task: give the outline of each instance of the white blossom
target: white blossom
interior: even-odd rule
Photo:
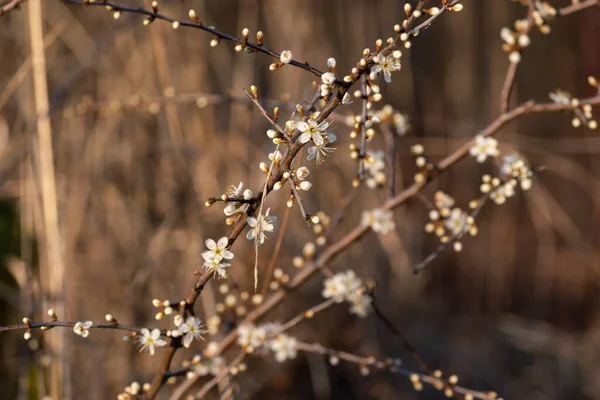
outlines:
[[[318,164],[322,164],[325,160],[325,158],[331,154],[336,148],[329,147],[324,145],[315,145],[310,147],[309,146],[307,153],[308,153],[307,158],[308,161],[315,159]]]
[[[248,217],[248,225],[252,228],[248,231],[246,236],[248,240],[253,240],[258,237],[259,244],[263,244],[266,238],[266,232],[274,232],[274,224],[276,220],[276,216],[270,216],[270,207],[265,214],[258,215],[258,218],[252,217]]]
[[[277,337],[270,341],[270,348],[275,354],[276,361],[283,362],[288,359],[295,359],[297,352],[297,341],[296,339],[285,334],[281,334],[277,336]]]
[[[445,223],[446,228],[453,234],[451,235],[457,235],[461,233],[465,228],[467,221],[467,214],[459,208],[454,208],[451,212]]]
[[[153,354],[154,356],[156,347],[162,347],[167,345],[167,342],[161,338],[161,333],[159,329],[154,328],[151,332],[146,328],[142,328],[141,331],[142,336],[139,337],[139,343],[141,347],[141,351],[148,350],[152,356]]]
[[[280,61],[285,64],[289,64],[292,60],[292,52],[288,50],[285,50],[281,52],[280,57]]]
[[[336,78],[334,74],[330,72],[326,72],[321,75],[321,78],[324,85],[330,86],[335,82]]]
[[[362,318],[366,317],[371,310],[372,298],[358,290],[348,296],[348,300],[351,305],[350,312]]]
[[[372,230],[378,233],[384,234],[391,230],[395,228],[395,224],[393,220],[393,212],[391,211],[380,209],[374,209],[370,211],[363,211],[362,218],[362,224],[365,226],[370,226]]]
[[[226,268],[232,265],[224,260],[231,260],[235,255],[227,249],[228,243],[228,237],[222,237],[216,242],[211,239],[207,239],[205,243],[208,249],[201,254],[204,260],[204,268],[212,272],[220,278],[226,277],[225,267]]]
[[[373,77],[377,76],[381,72],[383,71],[385,82],[390,83],[391,81],[391,72],[393,72],[401,69],[401,65],[400,61],[394,58],[391,54],[386,57],[380,53],[374,58],[375,64],[371,69],[371,73]]]
[[[324,288],[321,295],[325,298],[334,298],[337,303],[341,303],[344,299],[344,296],[346,292],[346,289],[342,281],[337,274],[335,276],[324,281]]]
[[[201,320],[192,316],[188,317],[184,322],[183,318],[178,314],[174,319],[174,323],[178,330],[172,332],[177,332],[176,336],[183,336],[182,343],[188,349],[194,339],[203,339],[202,333],[203,334],[207,332],[203,327]]]
[[[477,162],[481,163],[485,161],[488,156],[495,157],[499,154],[497,147],[497,139],[490,137],[485,137],[481,135],[477,135],[475,138],[475,143],[471,147],[469,151],[472,156],[476,157]]]
[[[226,274],[226,269],[232,265],[230,263],[224,262],[221,259],[215,258],[210,260],[205,260],[203,265],[206,270],[211,272],[219,278],[225,278],[227,273]]]
[[[371,309],[372,298],[364,293],[363,284],[362,280],[355,275],[354,271],[349,270],[344,273],[339,273],[324,281],[324,288],[322,292],[323,297],[334,299],[338,304],[345,300],[351,305],[350,312],[362,317],[366,316]]]
[[[302,133],[299,138],[301,143],[306,143],[312,140],[316,145],[324,145],[324,140],[323,136],[328,136],[326,131],[329,126],[329,123],[325,121],[318,123],[313,119],[308,119],[308,122],[301,121],[297,123],[297,127]]]
[[[208,239],[205,241],[206,247],[209,249],[202,253],[202,256],[205,261],[215,260],[220,261],[224,259],[230,260],[234,257],[233,253],[227,249],[228,245],[228,237],[222,237],[216,242],[212,239]]]
[[[89,328],[93,325],[93,321],[87,321],[83,322],[77,322],[74,327],[73,329],[74,333],[81,336],[85,338],[88,337],[89,333]]]
[[[257,327],[251,324],[244,324],[237,327],[238,337],[237,343],[243,347],[248,347],[253,349],[257,349],[262,346],[267,336],[265,328],[261,327]]]

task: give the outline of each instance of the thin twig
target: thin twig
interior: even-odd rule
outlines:
[[[445,382],[443,379],[434,377],[427,374],[420,374],[383,361],[378,360],[373,357],[366,357],[342,351],[327,348],[318,343],[313,344],[302,342],[297,342],[296,346],[298,350],[319,354],[356,364],[364,368],[373,367],[379,369],[406,376],[412,380],[416,378],[420,381],[424,382],[433,386],[445,386]],[[486,393],[472,390],[457,385],[453,385],[451,390],[462,395],[470,395],[474,398],[485,400],[491,400],[496,398]]]
[[[510,98],[515,79],[516,73],[520,62],[515,62],[517,63],[510,62],[501,91],[501,112],[508,112],[510,104]],[[524,30],[519,33],[522,35],[528,35],[531,28],[533,24],[533,13],[535,10],[535,4],[534,0],[529,0],[529,3],[527,19],[528,22]],[[523,50],[519,50],[520,53]]]
[[[15,9],[19,9],[21,4],[27,0],[11,0],[10,2],[1,7],[0,8],[0,17],[9,12]]]
[[[579,2],[574,2],[570,5],[557,10],[558,15],[562,16],[566,16],[573,13],[580,11],[584,9],[596,6],[600,6],[600,2],[597,0],[587,0]]]
[[[5,326],[0,327],[0,332],[5,331],[17,330],[38,329],[46,327],[48,328],[59,327],[74,327],[76,324],[76,322],[61,321],[54,321],[52,322],[42,322],[36,323],[24,324]],[[129,331],[134,332],[141,332],[142,328],[135,326],[125,324],[115,323],[93,323],[89,329],[117,329]]]

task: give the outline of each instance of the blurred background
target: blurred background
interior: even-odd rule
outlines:
[[[211,49],[209,34],[156,21],[146,28],[141,16],[124,14],[117,21],[101,7],[70,6],[49,0],[43,2],[43,24],[55,173],[56,206],[62,266],[48,265],[47,243],[58,243],[44,228],[33,79],[28,4],[0,18],[0,325],[18,324],[24,316],[47,320],[46,309],[57,302],[64,304],[63,321],[100,320],[109,312],[121,322],[142,326],[168,326],[155,320],[151,299],[182,299],[193,281],[192,270],[200,268],[205,239],[225,236],[228,231],[220,206],[205,208],[204,201],[241,181],[256,193],[264,181],[258,165],[274,147],[264,133],[268,127],[259,111],[251,105],[208,95],[244,97],[242,89],[257,85],[263,98],[295,104],[313,98],[312,75],[291,66],[269,72],[270,57],[236,52],[228,42]],[[334,272],[353,268],[359,276],[377,281],[378,306],[414,345],[431,367],[458,375],[464,387],[496,391],[506,399],[599,399],[600,393],[600,299],[599,295],[600,141],[595,130],[571,128],[571,114],[529,115],[501,129],[501,150],[518,150],[546,170],[535,178],[533,189],[499,206],[485,207],[478,220],[479,235],[465,240],[462,253],[446,252],[416,277],[409,269],[437,248],[437,240],[423,232],[428,210],[415,198],[396,212],[396,231],[385,236],[368,235],[329,265]],[[464,12],[444,15],[416,39],[390,85],[381,84],[384,101],[410,116],[412,131],[399,140],[396,158],[398,190],[410,184],[416,171],[408,147],[420,142],[435,162],[490,123],[499,113],[500,90],[509,63],[498,32],[526,14],[526,8],[514,1],[464,1]],[[348,71],[377,38],[388,38],[403,17],[403,2],[392,0],[221,0],[163,0],[159,11],[184,20],[192,7],[203,22],[238,36],[243,28],[264,31],[266,45],[276,51],[291,49],[295,58],[325,71],[327,57],[335,57],[339,71]],[[417,394],[406,378],[379,371],[363,378],[355,365],[332,366],[321,356],[301,354],[281,366],[272,359],[251,358],[248,371],[237,380],[236,398],[287,399],[433,399],[445,396],[429,386]],[[515,104],[531,99],[548,102],[548,93],[562,87],[580,98],[593,95],[586,76],[600,74],[600,13],[597,8],[553,21],[550,36],[532,30],[532,45],[524,51],[513,97]],[[112,399],[132,381],[149,382],[160,361],[123,342],[120,331],[93,331],[86,341],[63,329],[67,384],[72,398]],[[340,305],[295,328],[291,334],[305,341],[379,358],[400,357],[408,369],[419,369],[399,340],[376,318],[357,319]],[[0,335],[0,399],[35,399],[42,391],[43,366],[56,356],[22,338],[23,331]],[[350,188],[357,168],[348,151],[350,127],[334,122],[339,150],[321,167],[309,162],[313,187],[304,197],[308,210],[334,214]],[[467,158],[426,188],[425,196],[444,189],[464,208],[479,192],[481,175],[493,169]],[[315,235],[293,208],[276,266],[293,275],[292,259]],[[320,301],[321,277],[316,277],[266,317],[281,322]],[[241,238],[235,245],[231,280],[252,294],[253,243]],[[386,189],[372,191],[363,186],[333,238],[359,223],[361,210],[376,207],[386,199]],[[275,232],[261,249],[259,267],[262,273],[270,259],[285,210],[286,193],[273,193],[266,202],[278,219]],[[215,305],[224,300],[213,280],[195,307],[202,319],[215,314]],[[341,117],[361,109],[357,103],[337,110]],[[385,150],[384,137],[376,137],[369,148]],[[120,4],[149,6],[150,1],[124,0]],[[50,287],[63,287],[51,297],[44,295]],[[175,366],[192,353],[180,351]],[[167,386],[158,398],[167,398],[171,388]],[[568,5],[567,1],[555,0],[554,7]],[[44,336],[62,335],[55,329]]]

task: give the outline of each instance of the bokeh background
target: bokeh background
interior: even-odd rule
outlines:
[[[167,325],[155,322],[151,299],[181,299],[193,281],[192,270],[200,268],[204,239],[224,236],[228,230],[220,207],[204,208],[204,200],[241,181],[256,192],[264,179],[257,166],[274,147],[264,133],[268,127],[260,113],[246,102],[221,101],[204,95],[244,96],[242,89],[257,85],[263,98],[298,103],[313,98],[312,75],[289,66],[271,73],[267,68],[273,60],[261,54],[236,53],[227,42],[210,49],[207,33],[156,22],[145,28],[140,16],[124,14],[118,21],[100,7],[69,6],[55,0],[42,2],[60,237],[64,262],[64,280],[58,283],[46,258],[35,135],[36,114],[31,69],[28,4],[0,19],[0,324],[18,324],[23,316],[46,319],[44,305],[64,300],[66,320],[101,320],[108,311],[120,321],[143,326]],[[499,206],[487,207],[479,217],[479,235],[465,241],[462,253],[446,252],[417,277],[409,269],[436,248],[437,241],[423,232],[428,213],[421,201],[411,200],[396,213],[396,231],[385,236],[368,235],[329,265],[335,272],[352,268],[362,277],[376,280],[378,305],[420,352],[430,366],[458,375],[463,386],[496,391],[506,399],[600,399],[599,235],[600,199],[600,142],[595,131],[571,128],[569,114],[526,116],[501,130],[501,149],[515,149],[546,169],[536,177],[533,189]],[[498,116],[500,90],[509,61],[501,48],[500,29],[525,16],[526,9],[514,1],[465,1],[463,12],[443,16],[417,38],[412,49],[404,52],[402,69],[388,86],[382,83],[384,101],[410,116],[413,131],[398,140],[398,189],[411,183],[415,168],[408,146],[422,142],[432,160],[440,159]],[[392,26],[402,20],[402,3],[394,0],[221,0],[163,0],[160,11],[184,19],[192,7],[203,21],[229,33],[264,31],[266,45],[277,51],[291,49],[295,57],[324,70],[327,57],[336,57],[339,71],[349,71],[365,48],[393,34]],[[301,355],[280,367],[273,359],[254,358],[236,386],[235,398],[288,399],[432,399],[444,396],[430,387],[417,394],[405,378],[381,372],[363,378],[355,365],[330,366],[321,356]],[[594,9],[554,21],[548,37],[534,30],[518,74],[513,101],[548,100],[548,93],[560,87],[582,98],[594,94],[586,82],[588,75],[600,76],[600,10]],[[63,352],[70,367],[66,376],[71,398],[112,399],[131,381],[149,382],[159,362],[126,343],[117,331],[93,331],[86,340],[66,331]],[[377,318],[356,319],[341,305],[294,329],[293,336],[357,354],[403,358],[406,368],[419,369],[399,340]],[[0,335],[0,398],[34,399],[40,391],[43,364],[54,356],[22,340],[22,331]],[[338,151],[319,168],[310,163],[313,188],[305,197],[307,208],[333,214],[349,191],[356,170],[347,150],[350,128],[337,121]],[[478,194],[481,175],[492,167],[465,160],[424,190],[426,196],[443,189],[464,206]],[[293,208],[276,266],[293,275],[292,259],[314,235]],[[268,320],[281,321],[319,302],[322,278],[316,277],[269,315]],[[253,243],[241,238],[236,244],[231,279],[244,290],[252,292]],[[360,221],[360,210],[380,205],[387,193],[362,188],[334,237],[338,237]],[[222,297],[215,281],[207,287],[196,307],[201,316],[213,315]],[[287,193],[275,193],[266,200],[281,227]],[[276,241],[274,234],[261,249],[259,268],[266,268]],[[65,285],[57,299],[43,299],[46,286]],[[359,103],[337,110],[341,117],[359,110]],[[134,102],[139,95],[140,106],[118,108],[116,102]],[[379,136],[369,146],[384,150],[385,141]],[[145,5],[143,0],[123,0],[121,4]],[[186,353],[181,351],[174,365],[180,365]],[[148,99],[166,95],[158,104]],[[557,7],[569,2],[556,0]]]

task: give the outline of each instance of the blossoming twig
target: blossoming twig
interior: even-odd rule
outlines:
[[[446,382],[442,378],[413,372],[400,367],[392,361],[382,361],[372,357],[365,357],[346,352],[324,347],[318,343],[312,344],[298,341],[296,344],[297,349],[302,351],[324,355],[330,357],[330,362],[338,363],[341,360],[359,365],[363,374],[369,374],[368,368],[372,367],[379,369],[406,376],[410,379],[417,390],[420,390],[422,386],[418,383],[423,382],[442,389],[446,388]],[[472,399],[494,400],[496,397],[487,393],[472,390],[459,386],[454,383],[445,393],[448,397],[452,397],[455,392],[464,396],[468,396]],[[450,381],[457,381],[457,377],[451,377]]]
[[[59,321],[54,321],[52,322],[41,322],[26,324],[4,326],[0,326],[0,331],[20,330],[27,329],[37,329],[59,327],[68,327],[72,328],[76,326],[77,322]],[[142,328],[140,327],[118,323],[94,323],[87,329],[114,329],[140,333]]]
[[[511,60],[507,72],[501,91],[501,112],[507,112],[509,108],[510,97],[514,83],[517,70],[520,62],[512,62],[520,59],[520,56],[515,60]],[[528,6],[527,23],[522,31],[518,32],[523,37],[528,37],[529,32],[533,24],[533,14],[535,10],[535,0],[528,0],[529,5]]]

